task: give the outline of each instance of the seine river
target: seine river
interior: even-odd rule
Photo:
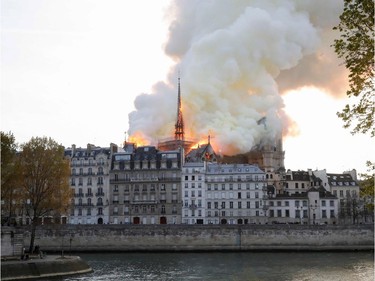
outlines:
[[[264,280],[281,281],[285,280],[306,281],[330,280],[347,281],[374,281],[374,252],[214,252],[208,253],[132,253],[78,254],[93,267],[94,273],[61,279],[65,281],[80,280],[151,280],[155,281],[168,280],[174,281],[183,280],[208,280],[221,281]]]

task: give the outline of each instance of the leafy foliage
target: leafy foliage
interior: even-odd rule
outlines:
[[[340,17],[340,23],[334,29],[339,31],[341,35],[339,39],[334,40],[334,47],[338,57],[344,59],[346,68],[349,70],[349,84],[350,88],[347,92],[347,97],[359,97],[358,103],[353,105],[347,104],[343,110],[337,113],[338,117],[344,121],[344,127],[348,128],[354,125],[353,134],[370,132],[372,137],[375,135],[374,122],[375,103],[374,88],[374,0],[344,0],[344,10]]]
[[[59,213],[64,212],[69,206],[70,198],[69,175],[70,175],[69,162],[64,157],[64,148],[50,138],[49,139],[45,138],[33,138],[27,143],[21,146],[22,150],[20,154],[20,160],[22,172],[22,187],[25,200],[29,200],[31,205],[33,219],[49,214],[52,212]]]
[[[363,198],[365,202],[365,207],[368,212],[372,214],[372,218],[374,215],[374,185],[375,167],[375,163],[368,161],[367,164],[369,174],[360,174],[360,175],[362,179],[360,182],[360,194],[361,198]]]
[[[15,138],[11,132],[7,133],[1,132],[1,198],[4,204],[1,205],[2,213],[2,223],[10,224],[15,222],[11,220],[15,217],[16,206],[19,200],[20,195],[17,189],[19,185],[20,174],[19,173],[20,171],[16,155],[17,151],[17,145],[15,142]]]

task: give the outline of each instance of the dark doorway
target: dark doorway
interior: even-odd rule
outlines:
[[[167,218],[165,217],[160,217],[160,224],[167,224]]]
[[[197,224],[203,224],[203,219],[197,219]]]
[[[239,224],[243,224],[243,220],[242,219],[238,219],[237,222]]]
[[[98,218],[98,224],[103,224],[103,219],[102,218]]]
[[[134,217],[133,220],[133,224],[140,224],[140,218],[138,217]]]
[[[219,223],[223,224],[227,224],[227,220],[225,219],[221,219],[221,222]]]

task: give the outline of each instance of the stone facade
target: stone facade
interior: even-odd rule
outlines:
[[[111,155],[117,150],[117,146],[112,144],[107,148],[102,148],[88,143],[87,148],[77,148],[74,144],[71,148],[65,149],[65,156],[70,160],[71,172],[71,176],[70,180],[73,196],[69,221],[70,224],[101,224],[109,222],[109,176]]]
[[[43,251],[98,251],[217,251],[234,250],[238,251],[245,250],[308,250],[312,251],[329,250],[373,250],[374,244],[374,230],[373,225],[290,225],[286,227],[282,225],[176,225],[171,224],[165,225],[71,225],[41,226],[36,234],[40,247]],[[25,234],[25,245],[29,242],[30,236]]]
[[[160,151],[152,146],[146,146],[137,148],[131,144],[127,144],[124,152],[115,153],[112,158],[110,177],[110,223],[117,224],[162,224],[181,223],[181,150],[165,151]]]

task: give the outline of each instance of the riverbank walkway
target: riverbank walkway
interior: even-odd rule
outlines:
[[[23,260],[16,257],[1,257],[1,280],[7,281],[12,280],[29,280],[45,278],[49,278],[88,273],[93,271],[90,266],[78,256],[45,255],[42,259],[38,256],[30,256],[29,259]]]

